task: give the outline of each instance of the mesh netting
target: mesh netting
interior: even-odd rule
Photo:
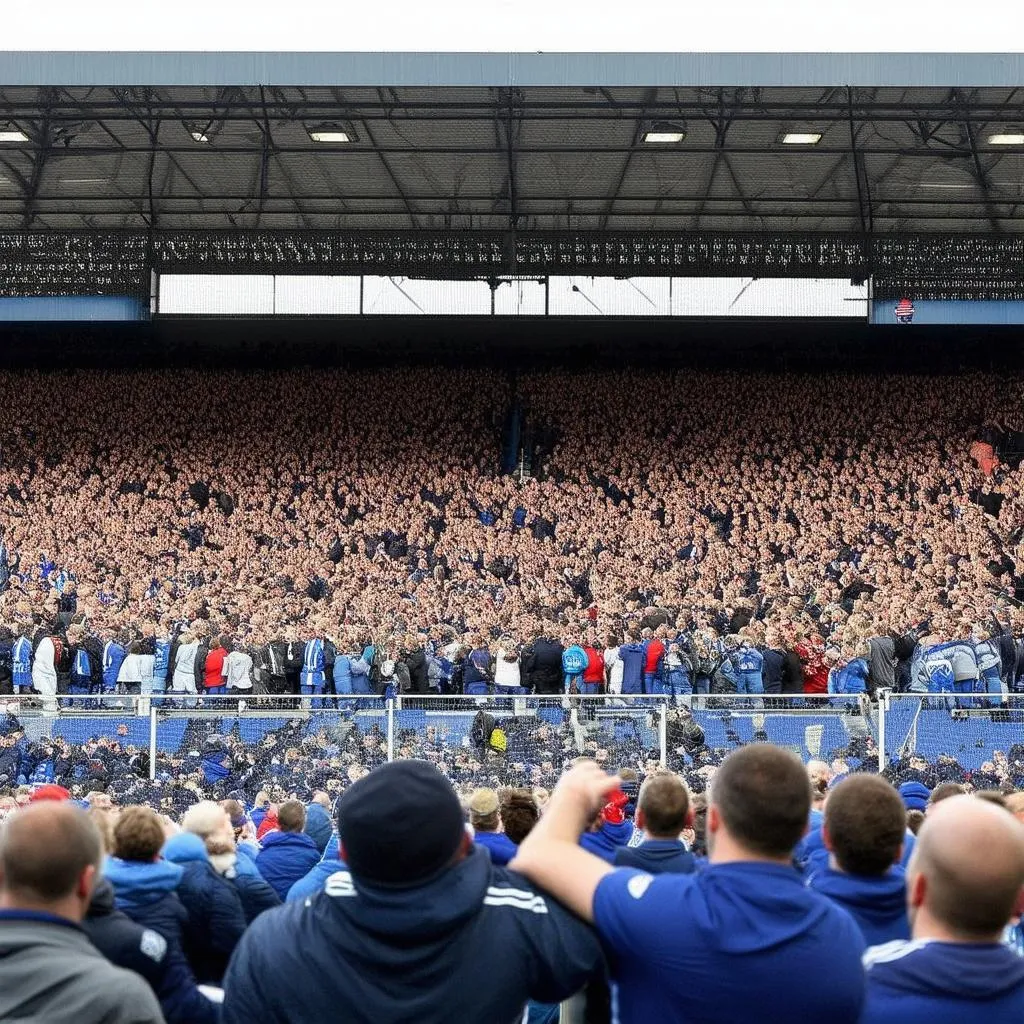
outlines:
[[[1024,696],[991,698],[985,697],[958,698],[908,694],[890,695],[885,717],[886,727],[886,752],[890,761],[903,761],[913,758],[953,770],[958,766],[963,772],[983,774],[996,758],[1007,757],[1011,763],[1017,763],[1016,773],[1020,783],[1024,783]]]

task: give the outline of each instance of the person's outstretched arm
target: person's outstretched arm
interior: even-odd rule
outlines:
[[[600,880],[614,869],[604,861],[579,847],[580,836],[605,802],[608,793],[619,785],[619,777],[607,775],[596,763],[583,763],[571,769],[559,781],[540,820],[520,846],[518,854],[509,866],[552,895],[584,920],[592,923],[594,895]]]

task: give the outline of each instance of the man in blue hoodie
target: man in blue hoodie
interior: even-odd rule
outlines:
[[[231,961],[225,985],[224,1024],[271,1020],[284,1024],[343,1018],[349,1024],[378,1024],[383,1021],[414,1020],[419,1024],[510,1024],[521,1021],[528,999],[555,1004],[581,988],[602,966],[602,956],[595,933],[513,873],[493,865],[485,852],[475,847],[464,827],[462,808],[449,782],[427,761],[398,761],[386,763],[352,785],[340,800],[338,814],[342,857],[348,869],[329,876],[325,891],[261,915],[248,930]]]
[[[1021,890],[1024,885],[1024,827],[1002,807],[968,796],[955,796],[935,805],[929,812],[907,874],[908,909],[912,926],[912,941],[891,943],[869,950],[864,962],[867,969],[867,998],[862,1024],[1017,1024],[1024,1019],[1024,960],[1000,941],[1009,918],[1020,911]]]
[[[906,912],[905,874],[899,863],[906,831],[906,813],[900,796],[885,779],[874,775],[854,775],[842,780],[828,796],[822,829],[825,848],[829,854],[829,865],[811,873],[807,884],[848,912],[858,924],[868,947],[909,937],[910,930]]]
[[[539,823],[521,845],[513,866],[596,927],[612,957],[613,1002],[620,1024],[714,1021],[718,1024],[790,1024],[795,1021],[857,1024],[863,1000],[862,936],[850,916],[804,886],[791,861],[794,846],[805,828],[810,808],[810,786],[804,767],[794,753],[760,742],[740,748],[727,756],[712,780],[706,822],[710,864],[703,872],[690,875],[660,874],[613,868],[579,849],[576,840],[595,809],[618,782],[593,763],[581,763],[561,778]]]
[[[628,637],[628,641],[619,647],[619,656],[623,666],[622,694],[627,695],[643,694],[644,690],[644,672],[646,657],[646,648],[641,642],[639,631],[633,630]]]
[[[304,876],[321,859],[321,853],[313,839],[305,833],[306,809],[297,799],[283,802],[278,811],[279,830],[268,832],[261,841],[262,849],[256,859],[256,868],[282,901],[286,899],[289,890],[294,883]]]
[[[640,869],[652,875],[666,873],[691,874],[695,869],[695,860],[679,837],[682,832],[692,824],[693,819],[687,787],[678,776],[665,771],[648,777],[641,788],[637,804],[636,824],[643,832],[644,840],[637,847],[625,846],[616,850],[614,865]]]

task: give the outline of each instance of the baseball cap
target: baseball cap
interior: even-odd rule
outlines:
[[[478,815],[490,815],[497,811],[499,806],[498,792],[491,788],[479,788],[472,793],[469,803],[469,808],[472,813]]]
[[[398,760],[381,765],[354,783],[339,800],[337,811],[342,857],[354,877],[370,885],[391,888],[412,888],[433,880],[451,864],[466,836],[462,808],[453,788],[430,762],[416,760]]]
[[[66,788],[55,784],[45,784],[38,787],[34,790],[29,798],[30,803],[49,801],[63,801],[70,800],[71,794]]]

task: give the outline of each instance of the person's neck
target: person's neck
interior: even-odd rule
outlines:
[[[0,910],[11,910],[46,914],[63,919],[76,924],[80,924],[83,918],[83,909],[78,901],[72,897],[67,898],[54,902],[43,902],[30,899],[7,892],[0,892]]]
[[[915,913],[912,926],[912,938],[916,941],[933,941],[969,945],[983,945],[998,944],[1002,938],[1002,929],[992,933],[983,935],[967,935],[939,920],[922,906]]]
[[[792,856],[776,857],[770,856],[751,851],[743,847],[728,836],[720,833],[714,839],[709,852],[708,863],[713,866],[734,863],[751,863],[776,865],[788,867],[792,866]]]
[[[679,842],[680,840],[679,835],[661,835],[653,833],[648,830],[644,830],[643,837],[645,842],[657,841],[660,842]]]

